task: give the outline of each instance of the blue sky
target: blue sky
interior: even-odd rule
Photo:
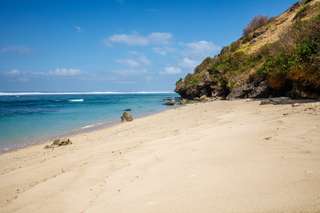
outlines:
[[[239,38],[243,29],[254,15],[276,16],[293,4],[295,0],[243,0],[239,1],[231,0],[184,0],[81,0],[0,0],[0,91],[41,91],[45,92],[88,91],[172,91],[177,80],[193,70],[194,66],[207,56],[212,56],[218,53],[220,48]]]

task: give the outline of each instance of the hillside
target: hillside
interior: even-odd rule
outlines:
[[[294,98],[320,98],[320,0],[305,0],[297,3],[279,16],[268,19],[261,16],[255,19],[249,24],[241,38],[221,50],[220,54],[214,57],[208,57],[199,65],[195,69],[193,74],[188,74],[184,79],[180,79],[176,84],[176,92],[180,94],[183,98],[192,99],[203,96],[228,99],[239,98],[262,98],[282,96],[286,96]]]

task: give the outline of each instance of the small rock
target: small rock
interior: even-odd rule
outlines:
[[[205,95],[204,95],[200,97],[199,100],[201,102],[206,102],[210,99]]]
[[[52,144],[52,145],[57,146],[59,146],[60,142],[60,139],[55,139]]]
[[[66,139],[68,140],[64,140],[60,141],[59,145],[57,146],[63,146],[68,145],[73,143],[69,140],[71,139]]]
[[[51,145],[45,145],[44,149],[48,149],[53,148]]]
[[[186,105],[188,102],[188,100],[186,99],[181,99],[180,104],[182,105]]]
[[[43,148],[48,149],[52,148],[52,149],[57,147],[64,146],[72,144],[71,140],[69,139],[65,139],[59,140],[61,139],[55,139],[51,145],[47,145]]]
[[[124,122],[129,122],[133,121],[133,116],[128,112],[124,112],[121,117],[121,121]]]
[[[129,108],[122,111],[127,112],[133,111]]]
[[[269,104],[276,105],[288,104],[292,103],[293,100],[287,97],[280,97],[278,98],[271,98],[264,100],[263,99],[260,103],[260,105],[265,105]]]
[[[176,104],[176,101],[173,99],[165,99],[163,104],[168,106],[172,106]]]
[[[294,107],[297,107],[302,106],[298,103],[295,103],[290,106]]]

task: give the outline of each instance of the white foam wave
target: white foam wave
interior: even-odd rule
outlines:
[[[81,129],[88,129],[96,127],[101,125],[104,123],[98,122],[100,123],[91,124],[81,127]]]
[[[95,125],[89,125],[81,127],[81,129],[87,129],[97,126]]]
[[[84,99],[70,99],[69,102],[84,102]]]

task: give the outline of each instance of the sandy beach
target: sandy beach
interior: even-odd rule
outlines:
[[[74,144],[53,149],[44,149],[44,143],[0,155],[0,213],[17,212],[60,212],[80,213],[89,212],[111,212],[115,213],[126,212],[136,213],[149,212],[177,212],[182,213],[209,212],[320,212],[320,103],[308,103],[296,105],[259,105],[259,101],[218,101],[188,105],[138,119],[131,122],[75,135],[70,138]]]

